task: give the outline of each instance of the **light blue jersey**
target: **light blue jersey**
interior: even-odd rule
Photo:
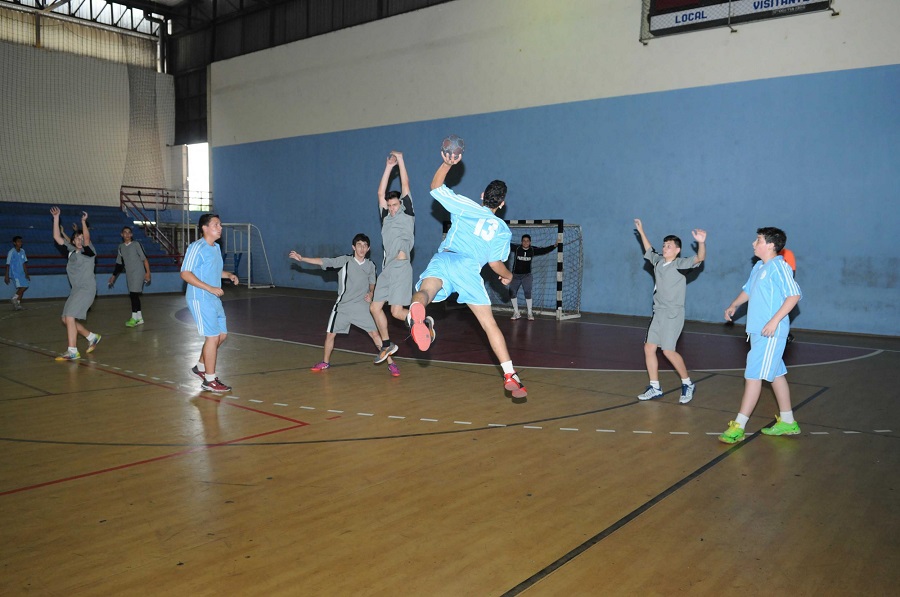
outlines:
[[[482,268],[487,262],[500,261],[505,262],[509,255],[511,234],[510,230],[506,223],[488,208],[478,204],[466,197],[457,194],[443,184],[442,186],[431,191],[431,195],[451,214],[452,225],[445,238],[439,247],[438,252],[447,251],[458,253],[474,259]]]
[[[181,271],[190,271],[201,281],[213,287],[220,288],[221,284],[223,268],[223,261],[221,251],[218,244],[210,245],[202,238],[190,244],[186,252]],[[186,299],[189,303],[196,300],[220,300],[215,295],[195,286],[187,284]]]
[[[767,263],[760,261],[756,263],[743,290],[749,297],[746,332],[750,334],[760,334],[765,326],[782,306],[787,297],[802,295],[799,287],[794,279],[792,270],[781,256],[776,256]],[[789,317],[785,316],[779,323],[775,334],[775,338],[786,338],[790,330]]]

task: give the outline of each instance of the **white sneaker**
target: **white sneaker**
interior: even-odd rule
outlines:
[[[517,312],[513,314],[510,319],[513,320],[517,320],[521,318],[521,314]]]
[[[695,387],[694,383],[688,384],[690,385],[684,384],[682,386],[682,392],[679,401],[680,404],[687,404],[692,400]]]
[[[661,389],[654,388],[652,385],[648,385],[648,386],[645,392],[637,397],[641,401],[649,400],[663,396],[663,393]]]

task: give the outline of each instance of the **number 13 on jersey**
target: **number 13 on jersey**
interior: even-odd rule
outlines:
[[[479,219],[474,229],[474,234],[480,237],[486,241],[489,241],[493,239],[499,226],[498,220],[487,220],[483,218]]]

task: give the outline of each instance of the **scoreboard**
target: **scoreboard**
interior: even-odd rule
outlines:
[[[648,15],[650,33],[656,36],[722,26],[816,11],[829,10],[832,0],[650,0]]]

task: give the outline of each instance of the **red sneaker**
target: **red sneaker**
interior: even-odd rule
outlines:
[[[205,380],[201,385],[201,389],[206,391],[210,391],[220,393],[230,392],[232,389],[231,387],[224,384],[217,378],[213,379],[215,380],[209,381]]]
[[[425,308],[421,303],[415,302],[410,305],[409,313],[411,334],[414,341],[421,351],[427,351],[430,347],[432,341],[433,327],[430,330],[426,322]]]
[[[527,390],[523,384],[519,380],[518,376],[515,372],[504,374],[504,388],[512,393],[513,398],[522,398],[527,396]]]

